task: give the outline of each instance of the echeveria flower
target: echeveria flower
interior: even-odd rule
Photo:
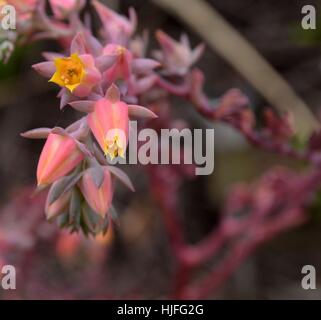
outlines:
[[[160,63],[152,59],[142,58],[133,58],[133,54],[126,48],[122,46],[113,44],[108,44],[103,50],[103,57],[115,57],[115,60],[108,70],[106,72],[106,77],[108,82],[111,83],[119,79],[125,80],[129,80],[134,74],[139,75],[148,75],[152,73],[154,69],[160,66]]]
[[[49,197],[47,197],[46,205],[45,207],[45,211],[47,219],[51,219],[55,217],[64,212],[68,207],[70,200],[71,196],[71,192],[70,191],[65,193],[64,194],[51,204],[49,202]]]
[[[199,59],[205,49],[203,44],[198,45],[195,49],[191,49],[189,41],[186,35],[182,35],[182,36],[179,42],[172,38],[159,29],[156,33],[156,37],[160,45],[162,50],[154,52],[154,57],[162,63],[164,68],[164,73],[170,75],[178,75],[182,76],[186,74],[191,66]]]
[[[114,64],[106,71],[107,79],[110,83],[116,80],[121,79],[128,80],[131,75],[131,70],[132,62],[133,58],[131,52],[123,46],[113,44],[109,44],[104,48],[103,53],[104,56],[116,56],[116,60]]]
[[[37,169],[37,176],[38,186],[42,185],[46,185],[51,183],[64,176],[72,170],[83,160],[84,156],[77,145],[75,141],[72,137],[60,135],[54,133],[50,133],[47,139],[43,149],[40,156]]]
[[[76,96],[80,97],[84,97],[90,94],[92,89],[101,79],[101,74],[95,66],[95,62],[93,57],[88,54],[78,55],[77,53],[73,53],[70,57],[56,58],[54,61],[54,63],[56,70],[55,72],[49,81],[58,84],[59,86],[67,88],[70,92]]]
[[[64,18],[73,11],[80,8],[85,4],[85,0],[49,0],[49,2],[53,11],[54,15],[57,19],[62,19]]]
[[[0,6],[5,4],[12,5],[16,10],[18,21],[16,22],[20,23],[30,19],[35,10],[37,5],[39,2],[39,0],[1,0],[0,2]]]
[[[130,8],[129,13],[129,19],[115,12],[108,8],[98,1],[94,0],[93,4],[102,22],[103,26],[103,32],[105,36],[109,43],[125,45],[128,41],[135,31],[137,23],[137,19],[135,11],[133,8]]]
[[[105,167],[101,170],[103,170],[103,178],[100,185],[98,187],[91,172],[91,168],[85,171],[80,182],[80,188],[83,195],[90,207],[97,213],[103,217],[105,217],[109,209],[110,209],[113,195],[113,189],[111,175],[108,169]]]
[[[112,159],[118,156],[124,157],[127,145],[128,139],[129,122],[128,105],[120,100],[120,94],[118,88],[113,85],[107,90],[106,96],[95,103],[94,111],[88,114],[88,124],[92,132],[102,149],[105,155],[109,155]]]

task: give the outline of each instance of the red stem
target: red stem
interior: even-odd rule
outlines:
[[[177,268],[174,278],[175,284],[173,294],[173,298],[189,298],[198,299],[203,298],[216,291],[244,260],[256,250],[258,246],[274,237],[282,231],[300,224],[306,220],[304,213],[300,208],[304,203],[308,193],[318,187],[321,173],[312,174],[303,188],[291,204],[291,208],[285,209],[274,218],[266,222],[262,221],[263,213],[253,212],[249,215],[248,220],[238,225],[238,235],[247,234],[247,238],[235,240],[227,255],[213,269],[205,278],[192,286],[189,286],[192,271],[219,253],[229,236],[224,232],[224,219],[218,228],[213,230],[205,239],[194,245],[189,245],[184,239],[182,223],[178,217],[178,200],[176,195],[178,191],[177,184],[162,180],[163,186],[159,184],[161,179],[157,176],[157,168],[151,167],[152,176],[158,181],[152,181],[154,197],[158,200],[164,215],[165,224],[170,237],[170,242],[173,249],[177,264]],[[209,120],[219,120],[228,124],[241,132],[251,144],[262,149],[303,160],[311,161],[311,155],[307,152],[298,152],[285,143],[268,139],[259,133],[242,126],[242,124],[234,118],[221,112],[224,106],[230,112],[247,107],[248,101],[242,93],[235,89],[227,92],[215,108],[210,105],[209,100],[201,90],[193,82],[189,76],[182,84],[173,84],[161,78],[157,80],[157,85],[172,94],[185,98],[191,102],[199,113]],[[203,79],[199,78],[201,85]]]

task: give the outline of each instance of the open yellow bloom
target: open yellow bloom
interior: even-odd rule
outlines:
[[[77,53],[73,53],[70,57],[64,58],[57,58],[54,60],[56,71],[52,77],[48,82],[54,82],[62,87],[66,87],[71,93],[82,83],[83,78],[85,74],[85,66],[80,58]]]

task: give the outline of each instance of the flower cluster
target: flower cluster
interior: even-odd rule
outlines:
[[[84,8],[84,1],[65,1],[51,0],[52,14],[46,11],[43,1],[32,1],[23,12],[28,14],[25,20],[34,19],[32,34],[34,39],[45,37],[56,38],[63,47],[63,53],[47,52],[43,54],[45,61],[36,64],[32,67],[49,82],[59,87],[60,108],[71,107],[85,115],[65,129],[59,127],[34,129],[23,134],[26,138],[45,138],[46,142],[39,160],[37,172],[38,188],[50,187],[46,207],[47,219],[58,219],[61,226],[94,234],[105,232],[112,219],[117,216],[112,205],[115,178],[119,180],[133,191],[133,186],[124,172],[114,166],[109,165],[109,160],[119,157],[125,157],[129,138],[129,121],[130,117],[150,119],[160,117],[156,124],[151,121],[146,123],[157,130],[159,126],[172,127],[177,125],[171,118],[169,109],[168,94],[187,98],[201,114],[210,119],[223,121],[237,128],[251,143],[268,150],[293,155],[299,158],[311,157],[311,153],[303,155],[290,148],[288,142],[294,134],[294,125],[290,114],[280,117],[271,110],[264,112],[265,126],[257,131],[255,117],[250,107],[248,99],[239,90],[231,90],[224,95],[216,109],[212,107],[203,91],[204,76],[202,72],[192,67],[200,57],[204,49],[202,44],[192,49],[186,34],[178,42],[160,30],[155,33],[161,49],[152,52],[153,59],[146,57],[147,49],[147,36],[135,36],[137,21],[134,9],[129,9],[129,18],[120,15],[96,0],[90,2],[101,22],[99,30],[94,29],[88,19],[82,22],[79,11]],[[185,166],[181,171],[183,177],[189,169]],[[144,104],[146,108],[138,104]]]
[[[112,219],[117,218],[112,203],[115,179],[120,181],[133,191],[133,186],[127,175],[122,170],[108,164],[113,158],[125,157],[128,143],[130,118],[157,118],[156,114],[150,110],[138,105],[140,95],[150,89],[157,79],[155,69],[161,66],[156,60],[143,57],[143,52],[135,53],[130,49],[134,41],[143,43],[142,39],[132,39],[136,24],[136,13],[131,9],[129,20],[112,11],[97,1],[93,1],[93,5],[102,21],[101,38],[95,38],[90,28],[81,22],[77,15],[78,31],[74,32],[72,25],[65,26],[69,33],[74,35],[69,42],[69,46],[66,50],[66,38],[64,38],[65,54],[49,52],[43,53],[46,61],[36,64],[32,67],[41,75],[60,88],[58,95],[61,109],[70,106],[85,115],[65,129],[59,127],[33,129],[21,135],[25,137],[35,139],[46,139],[38,164],[37,173],[38,188],[42,189],[50,186],[46,206],[47,219],[57,219],[60,226],[69,228],[73,231],[81,230],[86,234],[94,234],[105,233]],[[47,21],[54,25],[55,19],[68,18],[75,13],[74,6],[81,6],[78,1],[51,1],[54,17],[45,16]],[[44,20],[45,11],[41,11]]]
[[[310,137],[306,148],[299,149],[294,146],[295,134],[294,123],[290,113],[280,116],[271,109],[264,110],[262,122],[257,121],[248,98],[237,89],[228,90],[214,106],[203,90],[204,78],[203,72],[193,67],[203,52],[204,46],[200,45],[193,49],[184,34],[178,42],[160,30],[155,33],[160,49],[153,52],[151,58],[146,57],[147,49],[147,35],[139,36],[135,35],[137,20],[134,9],[129,9],[129,18],[117,14],[96,0],[89,1],[100,20],[99,31],[92,26],[90,14],[80,15],[80,10],[86,10],[84,0],[49,0],[51,10],[46,10],[45,1],[13,1],[20,15],[18,33],[22,39],[33,40],[47,38],[56,39],[63,49],[60,53],[44,52],[45,61],[32,66],[36,71],[59,89],[60,108],[70,107],[83,114],[79,119],[66,128],[39,128],[22,133],[24,137],[35,139],[46,139],[38,164],[37,181],[39,189],[49,187],[45,208],[48,220],[58,220],[60,227],[95,235],[106,234],[108,228],[117,215],[112,203],[115,190],[115,180],[119,180],[132,191],[134,187],[124,172],[108,161],[118,157],[125,157],[129,141],[129,121],[130,117],[146,119],[144,124],[159,130],[163,128],[181,128],[187,125],[184,121],[172,119],[169,96],[173,95],[184,99],[192,104],[197,112],[209,121],[221,121],[236,129],[253,145],[266,151],[274,152],[307,162],[315,167],[309,174],[296,174],[277,168],[252,185],[239,185],[229,196],[219,223],[206,238],[190,245],[184,237],[184,229],[179,213],[179,188],[184,179],[192,175],[189,165],[145,166],[150,179],[151,191],[164,217],[165,224],[177,266],[177,272],[174,276],[175,285],[174,298],[204,298],[217,289],[220,285],[258,246],[284,230],[301,224],[307,220],[306,207],[311,204],[311,197],[320,186],[321,132],[316,132]],[[230,254],[225,256],[197,286],[189,286],[192,271],[217,256],[222,258],[222,252],[226,247]]]
[[[85,4],[85,0],[65,0],[67,1],[53,0],[49,0],[50,8],[53,13],[49,18],[46,12],[46,2],[42,0],[0,0],[0,7],[2,14],[2,18],[9,22],[10,28],[4,30],[0,27],[0,61],[7,62],[15,46],[30,42],[37,39],[50,38],[63,40],[71,37],[76,26],[77,21],[66,20],[66,17],[70,16],[71,12],[79,12]]]

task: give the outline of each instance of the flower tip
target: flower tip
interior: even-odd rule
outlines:
[[[112,102],[118,102],[120,99],[120,92],[117,86],[113,83],[112,83],[110,87],[107,89],[106,94],[106,98]]]
[[[171,41],[172,43],[172,38],[170,38],[170,36],[160,29],[158,29],[155,34],[156,38],[161,44],[165,44],[168,45]]]
[[[45,61],[47,62],[42,62],[34,64],[32,66],[33,69],[42,76],[50,79],[55,72],[55,68],[54,63],[53,63],[50,61]]]
[[[31,68],[35,70],[35,71],[39,71],[39,67],[40,63],[36,63],[36,64],[31,65]]]
[[[131,182],[129,186],[128,184],[128,188],[131,190],[129,191],[136,192],[135,188]]]
[[[39,192],[46,188],[47,185],[41,180],[38,180],[37,183],[36,191]]]
[[[157,114],[150,110],[146,108],[148,111],[148,115],[146,112],[146,116],[147,120],[148,118],[153,120],[158,118],[159,116]]]

